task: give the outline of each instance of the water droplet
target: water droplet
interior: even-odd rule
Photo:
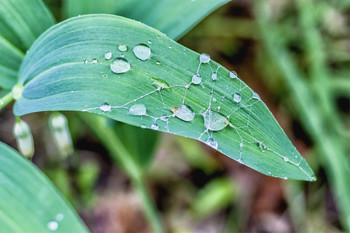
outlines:
[[[204,120],[204,125],[208,130],[215,131],[219,131],[225,128],[229,123],[228,119],[219,113],[208,111],[210,112],[206,112],[203,114]]]
[[[233,96],[233,101],[237,103],[239,103],[242,99],[241,95],[239,93],[235,93]]]
[[[200,55],[200,63],[209,63],[210,59],[211,60],[209,55],[205,53],[204,53]]]
[[[160,65],[160,62],[158,61],[155,62],[157,63],[155,64]]]
[[[244,146],[245,145],[241,142],[240,144],[240,148],[243,148]]]
[[[141,127],[142,128],[144,129],[147,128],[146,125],[142,124]]]
[[[152,44],[151,40],[148,40],[147,44],[148,42],[148,44]]]
[[[215,72],[213,72],[211,77],[213,81],[216,81],[217,77],[217,73]]]
[[[195,114],[189,106],[183,104],[178,107],[175,107],[171,109],[175,116],[184,121],[192,121],[194,119],[195,115]]]
[[[236,72],[234,71],[230,71],[229,75],[231,79],[234,79],[238,77]]]
[[[85,58],[83,61],[84,64],[87,64],[88,62],[87,58],[86,60]]]
[[[219,148],[218,147],[218,144],[216,140],[212,138],[208,138],[208,139],[205,143],[215,149]]]
[[[193,75],[192,79],[192,83],[197,85],[201,83],[202,79],[200,75],[198,74],[194,74],[196,75]]]
[[[64,219],[64,215],[61,213],[60,213],[56,215],[56,220],[58,221],[62,221]]]
[[[216,97],[215,99],[214,97],[212,100],[213,103],[216,103],[217,101]]]
[[[168,116],[164,115],[160,117],[160,121],[161,120],[165,122],[168,121]]]
[[[126,52],[128,49],[128,47],[126,45],[122,44],[121,43],[118,47],[118,50],[122,52]]]
[[[156,130],[160,129],[159,128],[158,124],[154,123],[151,125],[151,129]]]
[[[283,177],[284,181],[285,180],[289,179],[287,177]]]
[[[156,87],[157,88],[163,89],[165,88],[169,88],[169,84],[165,81],[161,79],[151,78],[153,80],[152,85]]]
[[[237,161],[242,164],[244,164],[244,160],[241,158],[240,157]]]
[[[92,64],[96,64],[97,63],[97,59],[95,58],[93,58],[91,62]]]
[[[254,99],[261,100],[260,96],[255,92],[252,92],[252,98]]]
[[[47,226],[50,231],[56,231],[57,230],[59,226],[58,222],[54,221],[49,221],[51,222],[48,222]]]
[[[140,116],[146,115],[146,108],[144,104],[134,104],[136,105],[132,105],[129,109],[128,113],[129,115]]]
[[[109,60],[112,56],[112,52],[108,51],[107,51],[104,56],[105,58],[105,59]]]
[[[172,49],[172,46],[168,46],[169,49]],[[166,35],[165,33],[164,35]]]
[[[147,58],[148,60],[151,54],[151,51],[149,47],[145,44],[140,44],[136,46],[135,46],[133,50],[133,52],[137,58],[143,61],[147,60]]]
[[[98,108],[102,111],[105,112],[109,112],[111,109],[111,105],[107,104],[109,103],[105,103],[103,104]]]
[[[112,72],[119,74],[124,73],[130,70],[130,63],[124,58],[115,58],[111,64],[110,63],[110,68]]]

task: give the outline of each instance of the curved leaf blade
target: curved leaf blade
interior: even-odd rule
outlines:
[[[199,1],[181,0],[149,0],[145,1],[133,0],[124,1],[120,0],[104,0],[100,1],[88,0],[65,0],[65,14],[69,17],[85,14],[100,13],[107,13],[114,14],[137,20],[161,31],[174,40],[178,39],[192,28],[204,18],[216,9],[230,1],[231,0],[203,0]]]
[[[17,81],[19,67],[24,56],[24,52],[28,49],[39,35],[55,23],[54,19],[41,0],[2,0],[0,10],[0,79],[0,87],[7,89],[11,89]]]
[[[291,143],[258,95],[236,76],[212,60],[207,62],[204,55],[201,64],[199,55],[175,42],[158,31],[143,24],[121,17],[109,15],[91,15],[69,19],[51,28],[38,39],[26,56],[20,70],[20,81],[24,86],[23,96],[16,102],[14,109],[16,116],[41,111],[63,110],[86,111],[103,115],[130,124],[193,138],[206,143],[226,155],[262,173],[278,177],[308,180],[315,180],[313,172]],[[113,59],[122,57],[130,63],[130,70],[124,73],[116,74],[109,69]],[[135,56],[133,50],[140,43],[149,47],[151,51],[150,59],[143,61]],[[130,107],[135,104],[144,104],[148,114],[128,114]],[[120,44],[127,45],[129,49],[123,52],[116,49]],[[112,52],[114,58],[107,60],[104,56],[106,51]],[[162,83],[162,87],[155,85],[154,80],[158,83]],[[217,115],[227,117],[227,122]],[[209,123],[208,119],[221,121]],[[200,77],[192,77],[197,73]]]
[[[88,232],[88,231],[75,212],[62,197],[44,174],[32,164],[22,156],[5,144],[0,142],[0,199],[2,200],[0,204],[0,224],[2,232],[48,232],[52,231],[59,232]]]

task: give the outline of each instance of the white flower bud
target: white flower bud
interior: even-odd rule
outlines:
[[[21,154],[28,158],[32,157],[34,153],[34,144],[33,139],[29,125],[25,122],[25,121],[21,120],[16,122],[13,129],[13,133],[16,139],[18,149]]]
[[[67,119],[63,114],[57,112],[52,114],[51,115],[49,119],[49,124],[52,136],[54,140],[54,142],[59,152],[62,156],[67,156],[73,153],[73,150],[72,141],[68,126]]]

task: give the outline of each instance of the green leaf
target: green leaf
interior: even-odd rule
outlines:
[[[0,224],[2,232],[47,232],[51,231],[60,232],[89,232],[75,212],[59,193],[43,173],[30,162],[11,148],[5,144],[0,142],[0,200],[2,200],[0,204]]]
[[[1,77],[0,87],[7,89],[10,89],[16,82],[18,76],[18,72],[24,53],[31,45],[39,35],[55,23],[55,22],[51,14],[40,0],[2,0],[0,10],[0,79]]]
[[[230,1],[231,0],[203,0],[199,1],[183,0],[146,0],[148,1],[130,0],[126,1],[120,0],[103,0],[99,1],[91,0],[65,0],[65,11],[67,18],[84,14],[99,13],[107,13],[114,14],[137,20],[159,30],[164,33],[169,37],[173,39],[178,39],[208,15],[216,9]]]
[[[109,15],[91,15],[69,19],[51,28],[38,39],[27,54],[20,69],[20,83],[24,85],[23,95],[15,104],[14,111],[17,116],[34,112],[60,110],[85,111],[100,114],[125,123],[193,138],[206,143],[226,155],[262,173],[278,177],[308,180],[315,180],[313,172],[291,143],[258,95],[254,92],[232,72],[225,69],[205,55],[201,56],[170,39],[158,31],[143,24],[121,17]],[[146,116],[142,111],[138,114],[128,110],[135,104],[146,106]],[[145,58],[149,51],[137,48],[135,57],[134,50],[139,44],[150,47],[150,58],[144,61],[138,58]],[[170,87],[156,88],[153,84],[155,79],[164,81]],[[126,45],[129,49],[124,52],[118,50],[118,45]],[[106,51],[113,53],[111,59],[105,59]],[[126,71],[125,60],[130,64],[130,70]],[[218,115],[226,116],[227,122],[223,121]],[[122,69],[118,66],[118,62],[124,63]],[[111,70],[124,72],[118,74]]]

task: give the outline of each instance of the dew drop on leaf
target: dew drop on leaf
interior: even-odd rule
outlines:
[[[161,120],[165,122],[168,121],[168,116],[164,115],[160,117],[160,121]]]
[[[122,52],[126,52],[128,49],[128,47],[126,45],[122,44],[118,46],[118,50]]]
[[[56,231],[57,230],[59,226],[58,222],[54,221],[50,221],[49,223],[48,221],[47,228],[51,231]]]
[[[109,103],[105,103],[103,104],[98,108],[102,111],[105,112],[109,112],[111,109],[111,105],[107,104]]]
[[[217,77],[217,73],[215,72],[213,72],[211,77],[213,81],[216,81]]]
[[[97,59],[95,58],[93,58],[91,62],[92,64],[96,64],[97,63]]]
[[[171,109],[175,116],[184,121],[192,121],[194,119],[195,115],[195,114],[189,106],[182,104],[178,107],[175,107]]]
[[[204,53],[200,55],[200,63],[209,63],[210,60],[210,56],[208,54]]]
[[[235,93],[233,96],[233,100],[235,103],[239,103],[242,99],[241,95],[239,93]]]
[[[159,128],[158,124],[154,123],[151,125],[151,129],[156,130],[160,129]]]
[[[234,79],[238,77],[236,72],[234,71],[230,71],[229,75],[231,79]]]
[[[240,157],[237,161],[242,164],[244,164],[244,160],[241,158]]]
[[[109,51],[104,54],[105,59],[109,60],[112,56],[112,52]]]
[[[192,83],[197,85],[201,83],[202,79],[202,77],[198,74],[194,74],[196,75],[193,75],[192,79]]]
[[[86,60],[85,58],[83,61],[84,64],[87,64],[88,62],[87,58]]]
[[[261,100],[260,96],[255,92],[252,92],[252,98],[254,99]]]
[[[146,115],[146,108],[144,104],[134,104],[136,105],[132,105],[129,109],[128,114],[131,115],[138,116],[142,116]]]
[[[210,112],[206,112],[203,114],[204,120],[204,125],[206,128],[207,129],[213,131],[219,131],[225,128],[229,123],[228,119],[219,113],[208,111]]]
[[[110,65],[110,68],[112,72],[119,74],[124,73],[130,70],[130,63],[124,58],[115,58]]]
[[[215,139],[211,138],[208,138],[208,139],[205,143],[211,147],[215,149],[219,148],[218,147],[218,143]]]
[[[149,47],[145,44],[140,44],[136,46],[135,46],[133,50],[134,55],[139,59],[143,61],[147,60],[147,58],[148,60],[151,54],[151,51]]]

